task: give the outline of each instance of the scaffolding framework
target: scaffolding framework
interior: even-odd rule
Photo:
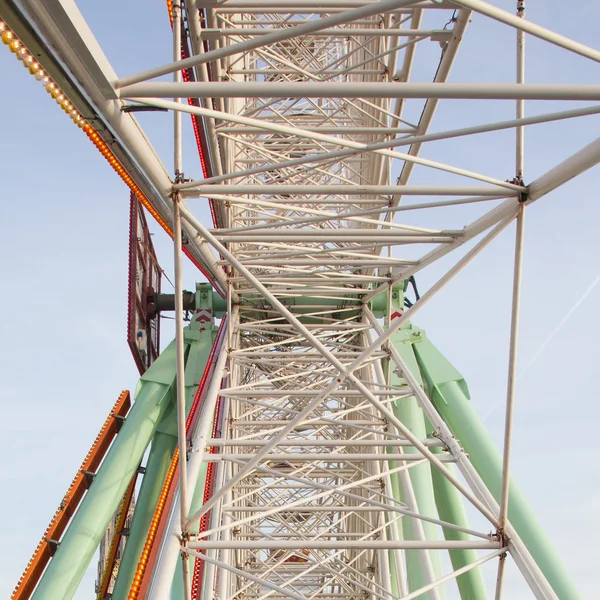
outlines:
[[[526,116],[524,100],[600,101],[600,86],[525,82],[525,38],[529,35],[598,63],[600,52],[528,21],[522,0],[511,14],[480,0],[202,0],[168,4],[174,54],[157,67],[119,78],[74,3],[69,0],[10,0],[0,3],[2,39],[94,144],[158,224],[173,238],[176,337],[143,374],[135,402],[102,460],[95,464],[87,490],[60,539],[44,545],[46,567],[29,567],[12,597],[16,600],[72,599],[110,519],[129,493],[146,449],[150,448],[110,597],[114,600],[368,599],[380,600],[502,597],[507,559],[513,562],[534,599],[579,599],[578,591],[510,475],[525,219],[531,205],[600,161],[600,138],[526,185],[524,127],[599,114],[600,104]],[[415,324],[415,314],[509,227],[516,231],[503,449],[498,453],[470,404],[466,381]],[[514,83],[456,83],[448,80],[474,13],[514,29],[516,64]],[[422,156],[427,144],[505,130],[515,131],[514,173],[481,173]],[[506,100],[515,104],[515,118],[456,129],[431,130],[438,104],[446,100]],[[173,165],[163,166],[135,118],[136,111],[165,109],[173,114]],[[183,114],[190,114],[201,161],[202,176],[193,180],[183,166]],[[185,327],[182,261],[185,254],[209,281],[196,287],[191,322]],[[465,244],[465,251],[419,296],[414,276]],[[424,43],[440,46],[429,82],[414,81],[415,57]],[[478,216],[457,229],[444,226],[448,210],[459,216],[466,206],[478,208]],[[498,570],[491,593],[481,568],[489,562]],[[203,201],[210,206],[212,224],[202,223],[195,210]],[[414,167],[431,174],[431,184],[412,184]],[[99,600],[109,591],[99,585]]]

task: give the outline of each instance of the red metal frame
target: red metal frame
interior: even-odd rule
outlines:
[[[11,596],[11,600],[26,600],[30,598],[55,550],[58,543],[68,524],[75,513],[89,485],[89,477],[95,473],[109,448],[131,406],[130,395],[128,391],[123,391],[111,411],[89,451],[43,536]]]
[[[142,375],[157,357],[160,351],[160,320],[155,312],[154,301],[154,294],[161,291],[162,272],[157,259],[146,218],[141,204],[134,194],[130,194],[129,261],[128,300],[127,341],[139,371]]]

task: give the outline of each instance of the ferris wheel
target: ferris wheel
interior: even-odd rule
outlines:
[[[115,401],[33,554],[10,597],[15,600],[69,600],[94,594],[97,600],[358,600],[528,598],[569,600],[580,598],[579,584],[562,562],[571,550],[546,533],[538,497],[530,505],[511,475],[525,457],[514,445],[515,410],[519,410],[517,357],[526,227],[548,195],[600,163],[600,140],[589,134],[600,113],[600,85],[594,81],[600,50],[559,33],[563,13],[539,15],[557,25],[549,28],[527,18],[524,1],[488,3],[481,0],[202,0],[145,4],[137,22],[123,16],[139,9],[110,3],[79,9],[72,0],[1,0],[0,35],[4,46],[82,133],[121,180],[129,212],[127,302],[127,342],[140,378],[134,392],[116,390]],[[479,297],[502,272],[506,351],[485,338],[466,355],[477,366],[491,355],[507,376],[499,405],[492,385],[476,385],[490,400],[478,406],[493,415],[502,443],[498,449],[461,371],[487,368],[452,363],[453,348],[435,346],[436,330],[420,328],[418,319],[436,304],[443,307],[442,327],[454,328],[461,310],[492,330],[501,318]],[[569,441],[581,432],[565,423],[560,435],[548,432],[547,473],[568,453]],[[468,298],[453,282],[499,245],[492,265],[479,271]],[[149,11],[162,14],[164,43],[143,27]],[[557,293],[568,273],[553,273],[547,293]],[[80,585],[89,567],[97,565],[95,589]],[[555,372],[545,374],[568,393],[559,360]],[[117,74],[137,51],[142,69]],[[585,142],[568,152],[570,125]],[[531,360],[529,368],[559,330],[552,328]],[[170,253],[156,247],[159,234],[172,240]],[[166,318],[174,324],[174,340],[165,344]],[[556,320],[560,329],[584,297]],[[185,271],[191,264],[198,280],[192,291]],[[525,141],[530,131],[547,131],[530,146]],[[173,283],[164,271],[172,260]],[[551,496],[559,477],[542,494]],[[150,142],[159,137],[161,154]]]

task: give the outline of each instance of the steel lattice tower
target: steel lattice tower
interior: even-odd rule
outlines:
[[[73,1],[6,0],[0,3],[1,39],[92,142],[131,191],[130,341],[141,376],[134,402],[122,392],[13,594],[15,600],[71,600],[109,525],[111,534],[103,544],[96,598],[175,600],[380,600],[502,597],[505,564],[512,560],[534,598],[570,600],[580,596],[510,474],[511,448],[525,214],[529,206],[600,160],[599,139],[527,185],[524,173],[524,126],[600,114],[599,105],[525,116],[525,100],[600,101],[600,85],[526,84],[524,71],[526,34],[598,63],[600,52],[527,21],[523,1],[512,14],[479,0],[205,0],[166,3],[173,34],[173,55],[160,67],[118,78]],[[515,230],[514,270],[504,448],[496,450],[470,403],[466,381],[414,322],[414,314],[508,227]],[[451,83],[448,79],[474,12],[514,29],[517,63],[513,83]],[[421,157],[427,143],[501,130],[516,132],[515,173],[494,177]],[[506,100],[516,105],[516,117],[467,128],[429,131],[437,107],[442,100]],[[169,110],[173,117],[173,165],[163,166],[134,116],[142,110]],[[174,239],[175,295],[160,293],[160,269],[147,232],[146,213]],[[190,114],[203,172],[194,180],[183,166],[182,113]],[[420,296],[414,276],[464,244],[469,248]],[[458,211],[476,204],[480,215],[457,230],[431,226],[438,209]],[[439,47],[428,82],[413,81],[414,60],[425,42]],[[174,309],[177,338],[159,354],[157,314]],[[183,253],[197,266],[207,281],[184,293],[181,271]],[[193,214],[200,197],[211,207],[210,227]],[[430,169],[432,184],[411,184],[414,167]],[[493,564],[496,573],[491,591],[482,573]],[[406,113],[412,100],[421,101],[418,119]],[[452,176],[453,184],[437,183],[439,173]]]

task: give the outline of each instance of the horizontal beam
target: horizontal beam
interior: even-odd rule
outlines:
[[[308,37],[338,37],[375,36],[379,37],[383,36],[406,37],[434,37],[442,39],[446,39],[452,36],[452,30],[438,30],[400,29],[372,28],[365,27],[361,28],[330,28],[321,30],[313,33]],[[202,31],[202,38],[209,40],[219,39],[228,37],[251,36],[260,36],[268,34],[274,31],[278,31],[283,28],[264,27],[260,28],[239,27],[241,28],[234,28],[206,29]],[[283,29],[289,29],[288,26]]]
[[[411,447],[414,445],[408,440],[362,440],[358,439],[344,440],[318,439],[300,439],[296,440],[285,440],[279,443],[277,447],[341,447],[345,446],[368,447],[403,447],[407,446]],[[247,446],[251,447],[264,445],[268,440],[228,439],[212,439],[207,441],[207,445],[217,447],[236,447]],[[439,440],[426,439],[421,442],[427,446],[442,447],[445,445]]]
[[[502,548],[500,543],[495,541],[441,541],[425,540],[421,541],[403,540],[399,541],[379,540],[353,540],[349,542],[345,542],[326,540],[273,540],[264,539],[253,541],[244,540],[236,541],[190,541],[188,547],[194,549],[214,549],[281,550],[289,550],[318,549],[322,550],[341,549],[384,549],[388,550],[401,549],[407,550],[414,549],[448,550],[469,549],[477,549],[481,550]]]
[[[397,259],[397,260],[384,258],[369,260],[371,259],[354,259],[350,258],[346,259],[312,259],[308,256],[303,259],[289,259],[285,260],[285,266],[358,266],[363,267],[402,266],[418,264],[418,261],[412,260]],[[282,259],[262,259],[258,256],[254,258],[242,259],[241,263],[250,268],[277,266],[282,266]],[[228,261],[217,261],[217,264],[229,265]]]
[[[204,185],[199,182],[193,189],[201,197],[209,197],[214,194],[278,195],[302,196],[315,195],[322,195],[365,196],[374,195],[387,196],[397,194],[416,196],[469,196],[504,197],[519,196],[519,191],[490,185],[486,186],[444,186],[422,185],[370,185],[326,184],[319,185],[311,184],[302,185],[284,184],[279,185],[263,184],[212,184]],[[294,197],[293,202],[299,202]],[[341,214],[339,218],[345,218]]]
[[[129,85],[120,89],[119,94],[122,99],[145,98],[358,98],[449,99],[542,100],[600,101],[600,84],[524,84],[502,83],[415,83],[385,82],[363,83],[317,82],[196,82],[181,83],[153,82]]]
[[[340,505],[325,505],[321,506],[296,506],[288,512],[293,513],[312,513],[329,512],[333,513],[346,512],[376,512],[387,511],[387,508],[376,506],[362,506]],[[231,507],[222,507],[223,512],[235,513],[246,512],[252,513],[255,512],[266,512],[273,508],[269,506],[235,506]],[[269,489],[273,489],[273,486],[269,485]]]
[[[330,453],[278,453],[269,454],[264,457],[264,461],[285,461],[291,464],[303,462],[380,462],[392,461],[401,462],[417,462],[427,459],[418,453],[384,453],[380,454],[376,453]],[[207,462],[224,460],[229,461],[248,461],[253,459],[256,455],[255,453],[241,454],[243,453],[237,453],[233,454],[216,454],[208,455],[204,458]],[[455,462],[456,459],[451,455],[447,454],[436,455],[441,462]],[[334,489],[331,493],[335,493]]]
[[[301,125],[307,131],[328,134],[375,134],[379,135],[406,134],[414,133],[415,129],[407,127],[375,127],[367,126],[363,127],[357,126],[309,126]],[[216,134],[224,133],[245,134],[264,133],[265,129],[257,126],[226,126],[216,128]],[[263,74],[267,71],[259,71]],[[284,126],[288,123],[280,123]],[[296,123],[296,119],[292,122]]]

